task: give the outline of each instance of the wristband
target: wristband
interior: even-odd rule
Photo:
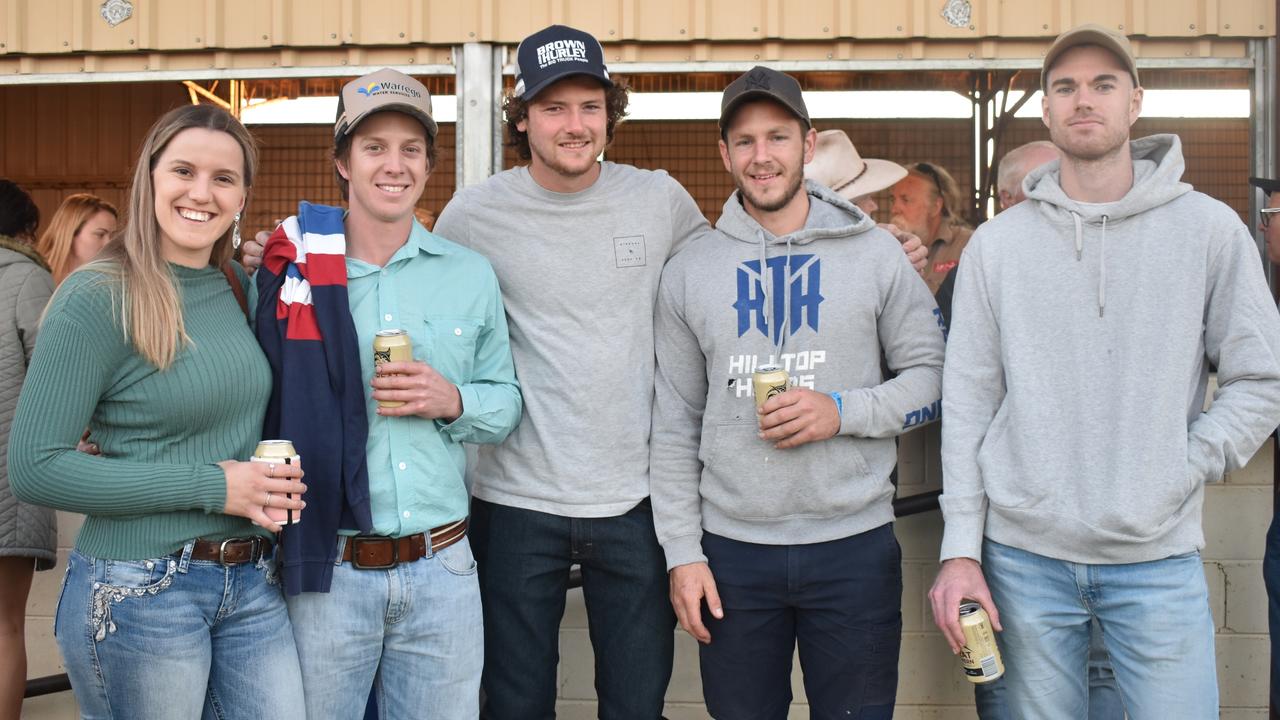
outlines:
[[[842,400],[841,396],[839,392],[832,392],[828,395],[833,398],[837,406],[838,415],[842,415]]]

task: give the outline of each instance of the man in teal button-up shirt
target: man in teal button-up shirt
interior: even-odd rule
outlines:
[[[464,484],[465,459],[462,444],[502,441],[519,420],[520,396],[514,377],[499,286],[489,265],[481,256],[434,235],[415,222],[406,242],[381,266],[347,256],[348,294],[360,346],[371,349],[377,331],[400,328],[408,333],[421,372],[438,375],[458,393],[461,412],[431,419],[418,417],[412,406],[379,409],[375,399],[410,399],[412,391],[376,390],[367,404],[369,421],[368,464],[375,533],[396,537],[427,531],[467,516],[469,499]],[[361,370],[366,383],[375,378],[371,352],[361,355]],[[379,379],[379,386],[412,385],[413,374]]]
[[[483,651],[482,618],[475,562],[464,528],[468,510],[463,443],[494,443],[503,440],[519,421],[523,403],[514,372],[504,308],[495,274],[483,256],[432,234],[415,221],[413,211],[433,167],[435,128],[426,87],[399,72],[382,70],[349,83],[342,92],[335,129],[335,163],[340,187],[349,204],[344,226],[349,305],[360,346],[368,418],[367,463],[375,537],[354,538],[355,529],[340,529],[338,559],[329,593],[303,593],[288,600],[303,676],[309,717],[359,719],[374,688],[384,717],[477,718]],[[377,331],[405,330],[413,344],[412,362],[373,364],[372,345]],[[378,400],[403,402],[397,407],[380,407]]]

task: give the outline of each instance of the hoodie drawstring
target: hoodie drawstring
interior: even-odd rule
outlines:
[[[1106,297],[1106,241],[1107,237],[1106,232],[1108,216],[1102,215],[1102,229],[1100,247],[1098,301],[1100,319],[1104,316]]]
[[[1071,215],[1074,221],[1075,229],[1075,238],[1076,258],[1078,262],[1082,259],[1083,240],[1082,233],[1082,221],[1078,213],[1072,212]]]
[[[787,291],[785,281],[783,286],[784,298],[784,312],[781,325],[775,325],[776,319],[772,317],[771,276],[767,264],[767,243],[763,228],[758,233],[759,239],[761,284],[763,289],[765,308],[765,324],[769,331],[778,333],[778,341],[770,338],[771,344],[776,352],[775,360],[780,366],[787,335],[787,329],[784,325],[789,322],[790,312],[790,299],[791,293]],[[786,237],[787,245],[786,258],[784,268],[784,277],[789,276],[790,262],[792,251],[792,238],[789,233]]]
[[[1108,215],[1102,215],[1099,261],[1098,307],[1100,318],[1104,316],[1106,299],[1106,228],[1108,219]],[[1083,242],[1083,233],[1082,220],[1079,214],[1071,212],[1075,228],[1075,238],[1076,258],[1078,262],[1082,260]]]

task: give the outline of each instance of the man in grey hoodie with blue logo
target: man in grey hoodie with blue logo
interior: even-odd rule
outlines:
[[[1129,142],[1129,129],[1141,112],[1142,92],[1127,39],[1100,26],[1082,26],[1059,36],[1044,58],[1042,116],[1063,159],[1032,171],[1022,185],[1029,199],[978,228],[959,265],[945,374],[943,565],[930,595],[936,620],[955,652],[963,642],[957,608],[965,597],[982,603],[999,629],[1012,712],[1017,718],[1078,718],[1087,716],[1087,661],[1090,619],[1096,617],[1130,718],[1218,718],[1214,628],[1201,561],[1203,486],[1244,465],[1280,420],[1280,322],[1266,285],[1256,244],[1233,210],[1179,182],[1184,167],[1178,137],[1162,134]],[[1219,388],[1207,412],[1204,402],[1210,364],[1217,367]]]
[[[891,718],[893,712],[901,628],[901,554],[893,532],[891,471],[897,458],[893,436],[937,417],[944,347],[935,302],[894,238],[841,196],[803,178],[803,164],[812,158],[816,141],[798,83],[789,76],[759,66],[731,83],[722,99],[720,155],[739,189],[727,201],[715,232],[699,239],[669,261],[661,279],[655,322],[657,377],[651,460],[651,491],[655,525],[670,571],[672,603],[682,626],[699,641],[704,696],[711,715],[718,718],[786,718],[791,699],[791,661],[797,643],[813,717]],[[782,365],[795,387],[768,400],[758,413],[752,395],[751,371],[770,362]],[[881,351],[897,376],[888,381],[881,375]]]

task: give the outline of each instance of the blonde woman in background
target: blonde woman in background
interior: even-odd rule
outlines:
[[[98,197],[87,193],[78,193],[66,197],[56,211],[46,230],[40,237],[36,249],[49,265],[55,284],[60,284],[65,277],[77,268],[92,259],[107,243],[116,232],[119,214],[113,205]]]

